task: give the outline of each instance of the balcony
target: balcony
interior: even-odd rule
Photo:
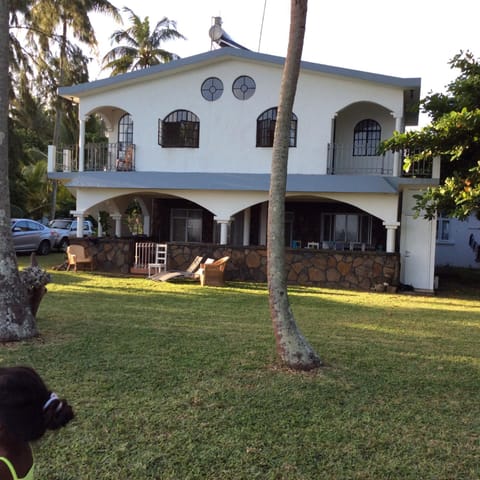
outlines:
[[[63,146],[54,152],[53,159],[53,169],[55,172],[102,171],[108,172],[117,171],[135,171],[135,145],[128,145],[120,143],[91,143],[84,146],[83,167],[81,169],[81,162],[78,145]]]
[[[382,155],[356,156],[353,155],[353,145],[341,144],[329,144],[328,149],[328,154],[327,173],[331,175],[378,175],[391,176],[396,175],[395,169],[394,152],[389,151]],[[414,163],[408,172],[401,170],[401,176],[405,177],[432,178],[432,160],[427,160],[422,162]],[[399,169],[403,163],[404,154],[400,154],[399,163]]]

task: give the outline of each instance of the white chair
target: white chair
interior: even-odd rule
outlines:
[[[148,264],[148,277],[151,278],[155,275],[166,271],[167,261],[167,244],[156,244],[155,253],[155,257],[154,262]]]

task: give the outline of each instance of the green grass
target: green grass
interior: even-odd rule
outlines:
[[[69,398],[78,416],[69,426],[35,444],[38,478],[51,480],[220,479],[437,479],[480,479],[480,302],[473,288],[462,289],[453,275],[440,280],[444,287],[437,296],[395,295],[312,288],[291,287],[289,294],[298,325],[327,365],[314,373],[294,373],[277,366],[265,284],[230,283],[224,288],[202,288],[196,283],[159,283],[140,278],[110,277],[95,273],[52,272],[52,282],[37,314],[41,338],[1,347],[0,364],[33,364],[56,392]],[[61,256],[38,257],[43,266],[61,264]],[[20,263],[26,264],[29,257],[20,257]]]

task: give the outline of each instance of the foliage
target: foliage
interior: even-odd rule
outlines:
[[[103,69],[110,69],[112,75],[116,75],[139,69],[145,68],[177,59],[178,55],[167,51],[162,48],[162,44],[166,41],[174,39],[184,39],[185,37],[176,30],[176,23],[166,17],[159,21],[151,31],[150,21],[148,16],[141,20],[129,7],[124,7],[123,11],[129,14],[129,21],[131,25],[127,29],[115,31],[111,36],[111,41],[120,45],[115,47],[106,54],[103,59]]]
[[[421,195],[417,196],[416,212],[431,220],[439,212],[463,219],[479,209],[480,203],[480,62],[469,52],[460,52],[450,63],[451,67],[461,70],[459,76],[447,86],[447,93],[431,94],[421,101],[422,109],[431,115],[432,123],[420,130],[403,133],[395,132],[394,136],[382,145],[383,151],[389,150],[400,151],[406,149],[407,154],[404,168],[409,169],[412,163],[436,157],[441,159],[441,180],[438,186],[429,188]]]
[[[267,305],[267,288],[265,284],[229,283],[226,288],[200,287],[197,282],[163,283],[140,278],[108,277],[96,273],[51,271],[52,282],[37,314],[43,337],[37,341],[25,342],[2,350],[1,364],[33,364],[53,388],[72,403],[78,417],[68,427],[34,445],[38,478],[82,480],[257,479],[298,480],[302,479],[403,480],[433,479],[470,480],[479,479],[478,453],[480,408],[479,357],[480,323],[479,281],[464,295],[464,282],[434,296],[391,295],[319,288],[291,287],[289,293],[298,323],[328,365],[319,371],[293,374],[277,365]],[[44,267],[61,263],[62,255],[49,255],[38,259]],[[29,257],[18,257],[26,265]]]

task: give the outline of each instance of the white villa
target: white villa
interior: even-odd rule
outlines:
[[[157,242],[202,242],[223,245],[266,245],[267,206],[273,137],[284,58],[227,47],[127,74],[59,89],[60,95],[78,104],[80,124],[79,145],[49,149],[49,177],[63,182],[76,197],[76,209],[73,213],[80,225],[87,214],[97,218],[101,210],[110,213],[116,237],[128,236],[123,219],[128,206],[134,198],[142,207],[144,233]],[[379,143],[404,127],[417,125],[421,80],[417,78],[400,78],[311,63],[302,62],[291,127],[286,206],[286,246],[399,254],[400,281],[423,291],[433,291],[436,232],[436,224],[413,216],[414,195],[427,186],[437,184],[440,171],[437,163],[418,165],[409,173],[402,172],[402,153],[377,154]],[[89,115],[99,115],[107,126],[108,143],[86,144],[85,125]]]

